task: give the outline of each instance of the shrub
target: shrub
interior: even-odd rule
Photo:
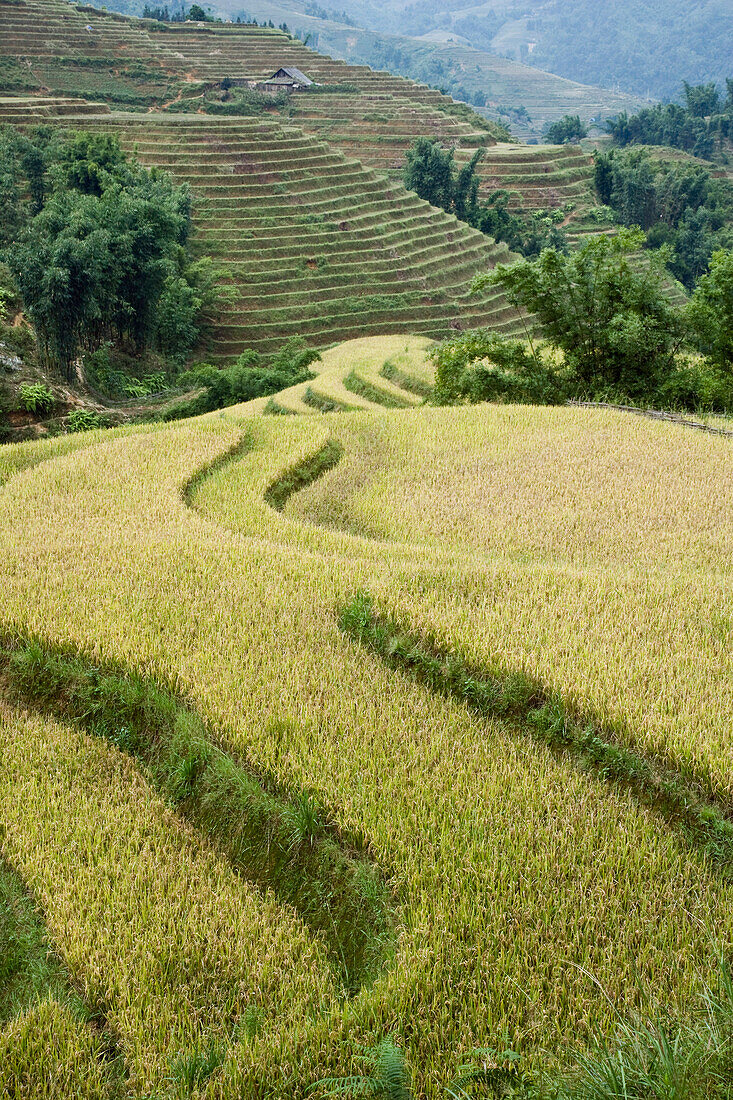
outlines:
[[[433,399],[436,404],[452,404],[464,401],[475,403],[486,401],[511,403],[552,404],[563,403],[567,397],[566,383],[554,368],[543,361],[539,352],[518,341],[506,339],[491,331],[483,329],[463,334],[458,337],[444,341],[431,350],[430,357],[436,365],[436,375]]]
[[[70,413],[66,420],[66,428],[68,432],[73,433],[93,430],[104,426],[103,418],[97,413],[88,409],[78,409]]]
[[[615,236],[594,238],[569,256],[552,249],[544,249],[536,262],[523,260],[509,266],[500,264],[493,271],[474,280],[474,291],[499,285],[515,307],[535,316],[544,339],[563,353],[568,372],[577,388],[588,395],[613,395],[615,400],[650,400],[675,366],[677,355],[688,335],[687,318],[668,301],[664,253],[646,253],[641,265],[637,256],[645,241],[642,231],[623,229]]]
[[[313,377],[309,366],[320,357],[319,353],[308,346],[302,338],[296,337],[288,341],[268,365],[256,351],[245,350],[233,365],[224,369],[203,363],[180,377],[180,385],[204,389],[203,393],[187,402],[182,402],[166,411],[165,419],[171,420],[200,414],[272,394]]]
[[[729,375],[733,376],[733,250],[720,249],[713,253],[709,274],[701,278],[690,304],[690,322],[701,346],[715,364]]]
[[[660,384],[657,390],[656,401],[665,408],[675,408],[714,412],[724,412],[733,409],[733,376],[716,364],[704,359],[682,359],[676,364],[675,368]]]
[[[20,400],[24,410],[37,415],[42,415],[50,413],[54,407],[56,402],[52,391],[46,386],[40,383],[33,384],[23,384],[20,389]]]

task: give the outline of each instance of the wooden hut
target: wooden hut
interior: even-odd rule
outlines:
[[[278,70],[268,79],[260,85],[262,91],[274,94],[284,91],[289,92],[298,91],[313,85],[313,81],[300,70],[294,67],[283,67]]]

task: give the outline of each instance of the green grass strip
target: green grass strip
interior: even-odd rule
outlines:
[[[302,399],[305,404],[322,412],[345,411],[354,411],[355,407],[331,398],[325,397],[312,390],[311,386],[307,386],[303,395]]]
[[[598,721],[573,714],[562,698],[522,672],[477,669],[430,638],[423,637],[391,618],[376,613],[369,597],[360,593],[339,611],[340,629],[378,655],[391,667],[404,671],[440,695],[457,699],[482,718],[509,721],[535,740],[550,747],[557,756],[568,756],[587,772],[616,787],[629,791],[639,803],[657,812],[691,844],[700,849],[718,874],[727,879],[733,878],[733,822],[726,796],[708,789],[705,782],[681,773],[669,758],[645,756],[621,745],[611,730]]]
[[[411,401],[387,392],[370,383],[359,376],[353,369],[343,380],[344,387],[351,392],[381,406],[394,409],[411,407]]]
[[[433,386],[398,369],[392,361],[388,359],[384,363],[379,372],[381,376],[399,386],[403,389],[420,397],[427,398],[432,394]]]
[[[8,642],[0,652],[5,690],[12,700],[76,725],[136,758],[148,780],[188,822],[212,840],[242,875],[262,888],[271,888],[279,900],[294,907],[311,930],[322,938],[346,993],[353,993],[382,969],[392,939],[392,896],[379,870],[357,839],[342,835],[311,791],[289,792],[279,788],[271,776],[259,775],[218,746],[201,718],[174,695],[150,679],[111,665],[103,665],[82,654],[55,649],[27,639]]]
[[[286,407],[277,401],[276,401],[274,397],[270,397],[263,410],[263,415],[271,415],[286,416],[297,415],[296,411]]]
[[[54,955],[49,945],[42,917],[18,873],[0,856],[0,1027],[36,1001],[50,997],[64,1001],[71,992],[68,976],[61,962]]]
[[[343,447],[335,440],[329,440],[314,454],[296,464],[281,475],[269,486],[264,495],[265,502],[276,510],[282,512],[290,496],[305,488],[338,464],[343,454]]]

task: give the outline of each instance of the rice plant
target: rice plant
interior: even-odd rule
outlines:
[[[210,1100],[292,1099],[316,1081],[348,1076],[355,1043],[368,1048],[398,1028],[414,1094],[437,1100],[454,1077],[469,1095],[484,1086],[457,1076],[453,1052],[480,1049],[510,1031],[529,1074],[548,1062],[568,1095],[582,1086],[581,1061],[602,1037],[613,1065],[618,1019],[648,1021],[646,1063],[625,1045],[624,1075],[665,1063],[664,1042],[685,1069],[684,1028],[697,1027],[700,978],[713,989],[709,931],[724,945],[733,938],[733,887],[707,853],[686,843],[679,826],[553,744],[573,733],[576,715],[589,715],[615,734],[617,749],[669,767],[700,804],[730,799],[731,490],[729,441],[599,410],[511,408],[367,410],[343,415],[260,417],[257,406],[198,421],[20,445],[0,457],[0,620],[9,645],[32,635],[42,651],[66,654],[162,688],[207,730],[205,736],[151,708],[131,722],[134,698],[117,682],[72,711],[68,686],[54,680],[54,707],[12,699],[4,672],[0,702],[2,852],[36,898],[50,942],[89,1003],[100,1005],[125,1057],[131,1094],[166,1091],[172,1055],[200,1050],[201,1034],[227,1037],[228,1058],[201,1086]],[[75,1057],[93,1082],[94,1028],[56,1007],[16,1017],[4,1029],[1,1065],[29,1078],[25,1050],[69,1075]],[[336,611],[358,590],[370,593],[373,610],[452,659],[426,669],[464,692],[461,699],[399,669],[339,630]],[[309,897],[327,914],[351,886],[354,866],[359,893],[347,919],[377,962],[358,990],[343,987],[325,938],[300,916]],[[304,895],[286,896],[237,869],[241,858],[306,863],[333,842],[344,856],[344,879],[307,879]],[[266,492],[331,441],[343,448],[339,464],[287,497],[281,512],[266,503]],[[392,938],[374,935],[380,881],[387,889]],[[345,378],[363,347],[333,350],[333,381]],[[371,349],[374,375],[405,339],[400,333]],[[544,706],[534,735],[517,727],[518,715]],[[725,1033],[717,1016],[706,1016],[711,1052]],[[403,637],[392,653],[416,664],[420,653]],[[514,674],[495,691],[481,670]],[[263,1026],[247,1030],[250,1005],[262,1008]],[[283,814],[293,792],[308,792],[308,801]],[[114,721],[100,722],[105,697],[111,708]]]

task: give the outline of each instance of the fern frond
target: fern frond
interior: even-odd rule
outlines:
[[[505,1095],[504,1088],[507,1084],[517,1080],[517,1064],[520,1056],[510,1049],[499,1052],[492,1048],[482,1048],[471,1051],[472,1062],[458,1067],[458,1075],[445,1088],[446,1093],[453,1100],[470,1100],[470,1094],[467,1090],[469,1086],[479,1086],[496,1096]]]
[[[380,1093],[390,1100],[413,1100],[413,1092],[404,1052],[391,1038],[386,1038],[380,1042],[375,1051],[374,1060],[375,1071],[374,1076],[381,1085]]]

